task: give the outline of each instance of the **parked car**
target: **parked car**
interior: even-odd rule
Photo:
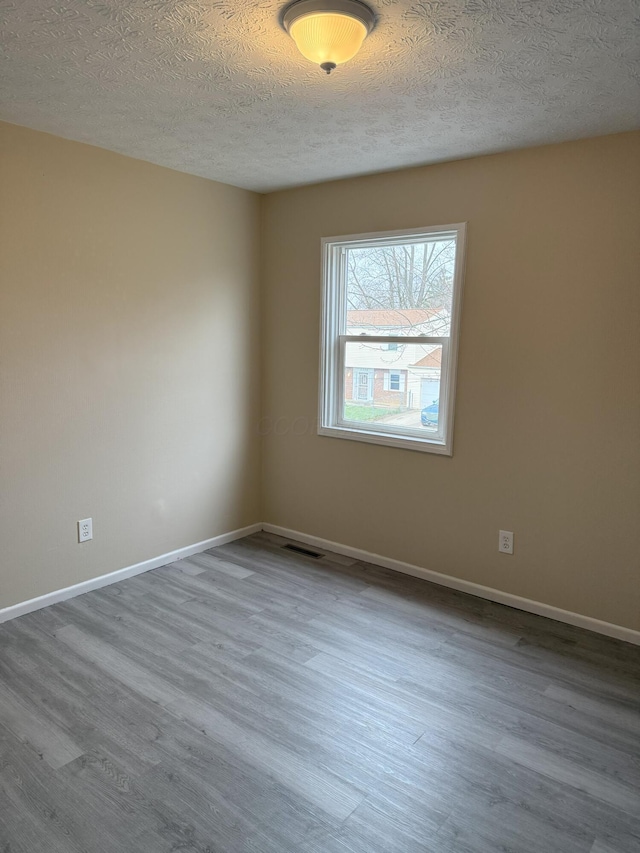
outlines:
[[[439,410],[439,400],[435,400],[431,405],[424,407],[421,411],[421,422],[422,426],[429,427],[438,426]]]

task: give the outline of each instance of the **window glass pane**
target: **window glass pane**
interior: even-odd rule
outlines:
[[[367,343],[363,342],[347,342],[345,350],[344,396],[341,405],[344,423],[375,425],[390,431],[416,430],[426,438],[438,433],[441,422],[439,408],[442,353],[442,345],[401,344],[397,351],[390,351],[382,343]]]
[[[450,336],[450,330],[456,243],[455,237],[442,238],[396,245],[371,246],[346,249],[346,288],[347,302],[346,335],[364,334],[398,336]]]

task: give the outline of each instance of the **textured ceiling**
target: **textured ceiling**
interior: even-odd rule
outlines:
[[[373,0],[379,23],[356,58],[328,77],[305,60],[278,24],[282,3],[267,0],[0,0],[0,119],[93,144],[184,171],[259,191],[507,149],[625,130],[640,126],[640,0]]]

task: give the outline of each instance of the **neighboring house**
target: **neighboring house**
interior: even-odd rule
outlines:
[[[376,344],[351,343],[347,345],[345,381],[345,400],[349,403],[382,407],[401,410],[422,408],[438,399],[441,362],[441,348],[436,345],[403,344],[398,342]],[[347,312],[347,335],[369,334],[373,335],[408,336],[422,335],[435,336],[448,333],[449,315],[442,309],[398,309],[394,310],[351,310]]]

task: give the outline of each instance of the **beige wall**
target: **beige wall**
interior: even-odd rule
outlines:
[[[259,198],[253,194],[14,126],[0,124],[0,477],[2,481],[0,607],[34,597],[260,520],[257,421],[260,403],[258,298]],[[76,521],[86,516],[94,517],[94,541],[76,544]]]
[[[278,428],[264,439],[265,520],[631,628],[640,629],[640,240],[640,135],[636,132],[275,193],[263,199],[264,269],[264,413]],[[317,415],[320,258],[320,238],[325,236],[443,224],[468,221],[467,267],[463,303],[453,458],[317,436],[312,428],[300,435],[305,418],[314,423]],[[515,555],[497,554],[498,528],[515,530]],[[285,430],[297,417],[296,430]]]
[[[263,350],[259,351],[259,198],[250,193],[13,126],[0,124],[0,608],[263,519],[632,628],[640,629],[640,253],[637,228],[640,211],[640,134],[628,134],[320,185],[262,198]],[[316,436],[321,236],[459,222],[469,223],[453,458],[449,458]],[[499,527],[516,531],[516,554],[510,558],[496,553]],[[92,515],[96,538],[83,546],[76,543],[76,520]],[[262,477],[258,436],[261,397],[264,422],[278,426],[264,437]]]

